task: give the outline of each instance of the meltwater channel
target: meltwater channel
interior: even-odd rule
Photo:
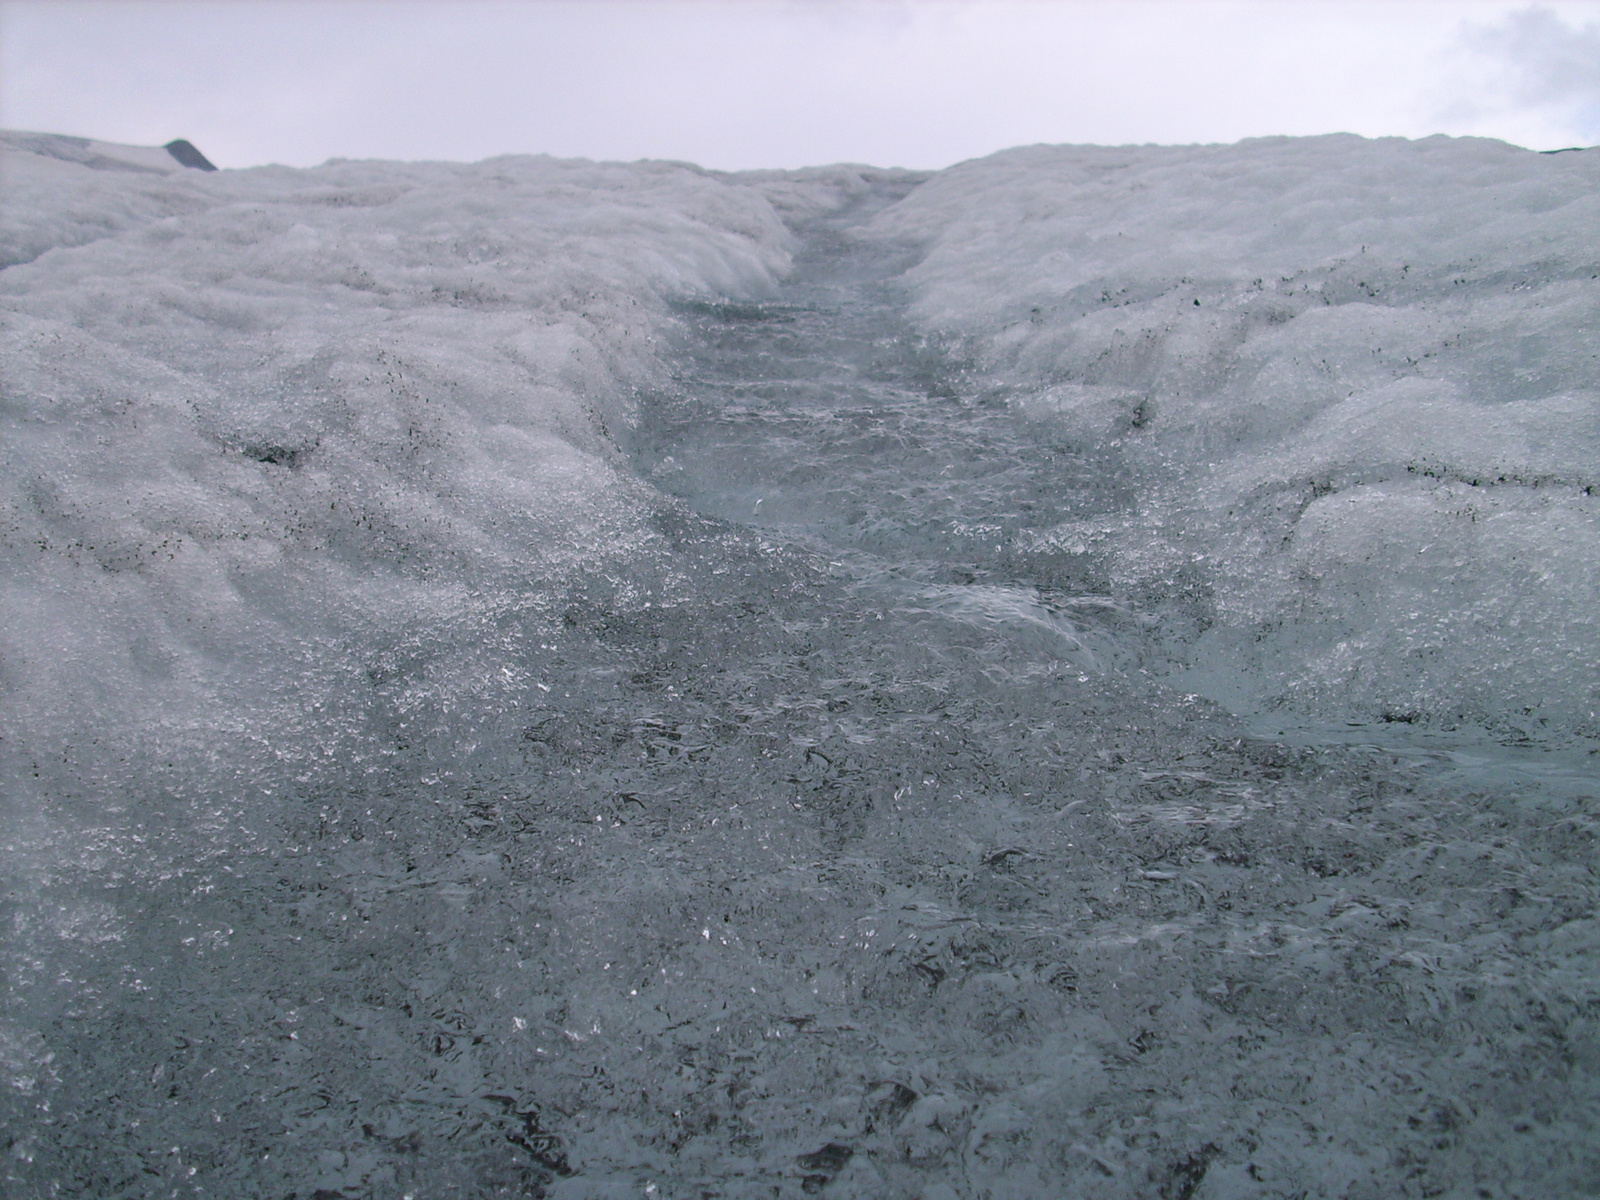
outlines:
[[[98,1007],[77,1037],[69,1008],[31,1014],[52,1032],[52,1114],[7,1149],[17,1196],[507,1197],[1202,1198],[1589,1195],[1597,1185],[1596,1023],[1572,930],[1591,905],[1592,785],[1582,770],[1466,735],[1286,723],[1271,713],[1234,715],[1184,681],[1202,677],[1184,655],[1205,600],[1182,590],[1119,600],[1094,555],[1036,548],[1027,531],[1116,512],[1136,501],[1115,452],[1056,445],[946,345],[913,331],[895,280],[915,251],[851,232],[911,184],[889,178],[845,210],[803,226],[797,269],[771,300],[682,306],[671,377],[620,436],[636,470],[670,498],[652,518],[673,551],[626,574],[596,571],[569,585],[541,650],[545,684],[486,774],[286,803],[278,853],[211,857],[207,878],[146,879],[115,949],[60,963]]]

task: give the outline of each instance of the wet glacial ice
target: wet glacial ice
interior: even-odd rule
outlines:
[[[1600,1184],[1595,881],[1600,415],[1596,159],[1466,140],[1279,139],[1203,148],[1030,147],[929,175],[857,168],[722,175],[679,164],[500,159],[477,164],[346,163],[210,173],[110,167],[11,137],[3,174],[6,997],[0,1033],[8,1194],[120,1196],[1338,1197],[1590,1195]]]

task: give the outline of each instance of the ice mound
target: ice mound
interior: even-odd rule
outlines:
[[[759,190],[686,166],[505,158],[474,165],[333,162],[316,169],[157,173],[127,147],[128,170],[107,168],[105,151],[75,162],[25,136],[5,141],[3,526],[7,740],[18,775],[125,771],[127,756],[185,754],[274,773],[289,763],[369,757],[362,732],[387,679],[405,676],[404,692],[380,701],[403,712],[496,713],[535,686],[530,678],[480,661],[506,612],[547,602],[550,581],[651,556],[651,491],[622,468],[607,431],[629,418],[633,392],[660,371],[654,342],[672,297],[763,295],[786,268],[791,237]]]
[[[0,268],[30,261],[51,248],[81,244],[161,219],[197,211],[207,206],[211,193],[164,148],[128,146],[56,135],[0,131],[0,176],[6,200],[0,215]]]
[[[1600,734],[1600,499],[1600,152],[1542,155],[1478,139],[1378,140],[1338,136],[1181,148],[1028,147],[945,170],[874,221],[874,233],[926,243],[926,258],[907,274],[921,327],[960,342],[987,384],[1037,426],[1040,442],[1104,459],[1141,497],[1131,512],[1065,524],[1036,540],[1074,552],[1106,554],[1123,586],[1190,612],[1197,639],[1188,655],[1198,678],[1254,678],[1257,702],[1290,702],[1323,715],[1486,724],[1510,735]]]

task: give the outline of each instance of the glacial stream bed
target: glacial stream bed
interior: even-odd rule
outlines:
[[[491,616],[482,636],[537,685],[464,742],[445,719],[423,728],[403,695],[404,655],[373,671],[373,687],[397,689],[369,733],[382,765],[341,776],[288,773],[242,809],[158,772],[134,775],[112,816],[69,794],[44,825],[66,832],[26,897],[10,954],[7,1194],[19,1196],[356,1198],[825,1196],[893,1200],[1535,1197],[1600,1195],[1600,1027],[1592,759],[1514,754],[1485,736],[1291,725],[1272,714],[1238,716],[1181,683],[1207,600],[1185,583],[1120,595],[1101,560],[1027,536],[1066,521],[1112,518],[1136,503],[1114,451],[1055,446],[947,346],[913,330],[896,280],[915,252],[851,232],[907,186],[894,182],[807,226],[796,269],[772,299],[681,306],[671,374],[618,436],[634,469],[664,495],[651,510],[651,552],[626,569],[596,568]]]

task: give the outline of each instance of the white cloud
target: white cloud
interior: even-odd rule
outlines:
[[[1499,112],[1531,109],[1571,128],[1577,140],[1588,144],[1600,141],[1600,20],[1580,26],[1571,24],[1547,7],[1533,7],[1514,13],[1495,26],[1472,26],[1462,33],[1465,48],[1491,63],[1493,87],[1486,104],[1480,101],[1480,107]]]

